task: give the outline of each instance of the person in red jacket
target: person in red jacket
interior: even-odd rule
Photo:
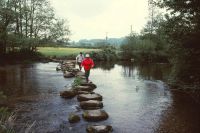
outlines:
[[[86,81],[89,82],[90,69],[94,67],[94,63],[92,59],[90,58],[89,54],[86,54],[85,59],[83,60],[81,65],[83,66],[85,71]]]

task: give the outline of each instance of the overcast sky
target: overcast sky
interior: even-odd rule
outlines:
[[[69,22],[70,30],[72,31],[71,40],[77,41],[80,39],[95,39],[93,38],[104,39],[107,33],[109,38],[120,37],[124,37],[130,33],[130,27],[132,24],[134,32],[140,33],[140,31],[144,26],[147,20],[148,12],[148,3],[147,5],[148,0],[50,0],[52,5],[55,9],[56,14],[61,18],[66,18]]]

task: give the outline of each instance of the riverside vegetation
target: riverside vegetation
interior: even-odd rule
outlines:
[[[3,133],[14,133],[14,131],[11,126],[10,123],[12,119],[12,114],[8,109],[7,107],[0,107],[0,132]],[[1,100],[0,102],[4,101],[4,99],[5,101],[7,97],[3,94],[4,93],[0,91],[0,100]]]

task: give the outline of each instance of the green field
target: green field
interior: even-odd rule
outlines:
[[[95,49],[79,48],[64,48],[48,47],[38,47],[38,52],[39,52],[44,55],[47,56],[54,56],[59,57],[72,55],[76,55],[80,53],[81,52],[85,53],[93,51],[99,51],[99,49]]]

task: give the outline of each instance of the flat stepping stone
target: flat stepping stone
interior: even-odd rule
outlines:
[[[89,125],[86,129],[87,133],[109,133],[113,131],[113,130],[112,126],[108,125]]]
[[[66,72],[62,75],[66,78],[70,78],[74,77],[74,74],[71,72]]]
[[[76,86],[74,89],[77,91],[86,91],[90,92],[94,90],[95,89],[89,86]]]
[[[78,95],[83,94],[92,94],[90,92],[86,91],[77,91],[77,93]]]
[[[77,76],[77,77],[82,79],[86,79],[86,77],[84,76]]]
[[[73,65],[67,65],[64,67],[69,68],[71,68],[72,69],[76,67]]]
[[[104,110],[87,110],[83,112],[82,116],[85,120],[90,121],[100,121],[108,119],[109,116],[108,115]]]
[[[97,93],[93,94],[82,94],[78,95],[78,98],[77,96],[78,101],[82,101],[95,100],[102,101],[102,96],[99,94],[95,94]]]
[[[72,90],[74,89],[70,89],[65,91],[60,92],[60,96],[64,98],[72,98],[76,96],[77,95],[76,91]]]
[[[84,101],[80,102],[80,107],[83,109],[90,110],[95,109],[99,109],[103,107],[103,103],[100,101],[94,100],[90,100],[88,101]]]
[[[61,66],[57,66],[56,69],[56,71],[58,71],[62,70]]]
[[[96,88],[98,87],[94,84],[92,83],[82,83],[81,86],[89,86],[95,89]]]
[[[72,62],[67,61],[67,62],[62,63],[64,64],[68,64],[66,65],[70,64],[75,65],[75,64],[76,63]]]
[[[70,113],[68,119],[69,122],[72,123],[76,123],[80,121],[80,117],[74,113]]]
[[[85,76],[85,73],[81,71],[79,72],[77,72],[76,76]]]
[[[72,68],[71,71],[75,76],[80,70],[76,68]]]

